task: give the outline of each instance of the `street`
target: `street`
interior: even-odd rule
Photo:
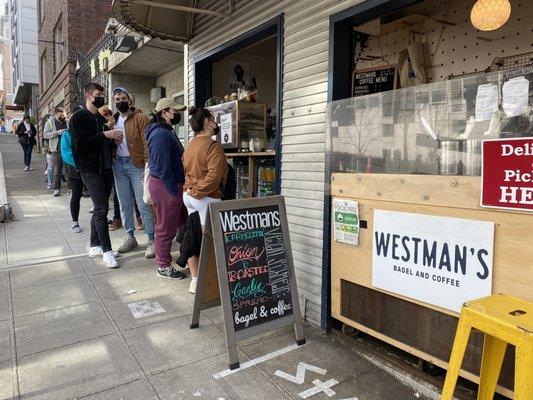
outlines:
[[[82,199],[81,225],[83,233],[72,233],[66,190],[56,199],[45,189],[43,157],[34,152],[33,172],[22,172],[22,152],[14,136],[2,135],[0,139],[8,195],[15,217],[14,221],[0,225],[0,399],[247,399],[320,399],[399,400],[437,398],[437,392],[432,386],[393,368],[382,368],[386,363],[365,352],[355,341],[339,334],[322,335],[319,329],[305,325],[306,344],[300,347],[294,346],[294,337],[290,329],[279,330],[241,342],[239,346],[241,369],[229,372],[221,311],[217,308],[202,312],[200,328],[193,331],[189,329],[193,298],[188,292],[188,280],[174,281],[157,278],[153,261],[143,258],[144,234],[137,232],[140,248],[119,258],[120,268],[116,270],[105,269],[101,260],[87,258],[91,199]],[[126,236],[122,229],[111,233],[115,249]]]

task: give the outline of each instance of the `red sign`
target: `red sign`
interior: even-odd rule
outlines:
[[[480,206],[533,211],[533,137],[528,138],[487,140],[483,141],[482,191]]]

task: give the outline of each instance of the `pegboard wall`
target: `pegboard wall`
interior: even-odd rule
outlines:
[[[533,52],[533,0],[511,0],[512,12],[510,19],[502,28],[489,32],[477,31],[470,22],[470,13],[475,0],[428,0],[407,8],[401,12],[405,17],[386,24],[382,24],[379,36],[369,36],[369,47],[363,49],[356,61],[356,70],[396,64],[399,53],[411,43],[419,42],[424,43],[425,64],[429,82],[441,81],[451,76],[459,76],[483,71],[492,65],[495,59]]]

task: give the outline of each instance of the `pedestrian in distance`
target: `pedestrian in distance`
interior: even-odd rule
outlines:
[[[97,110],[105,103],[104,88],[96,83],[89,83],[84,89],[86,102],[85,107],[75,113],[69,121],[69,130],[72,135],[72,141],[73,159],[90,194],[94,207],[94,211],[91,220],[91,229],[89,257],[103,256],[104,265],[109,268],[117,268],[118,264],[115,258],[115,254],[112,249],[107,222],[107,215],[109,207],[109,198],[113,183],[112,160],[112,154],[117,145],[122,142],[122,132],[106,127],[106,120]]]
[[[194,138],[190,141],[183,155],[183,164],[185,171],[185,179],[183,200],[189,215],[199,212],[201,227],[205,226],[207,210],[210,203],[221,201],[223,189],[227,179],[228,170],[227,159],[222,147],[213,138],[218,134],[220,129],[214,118],[213,114],[206,108],[200,108],[190,107],[189,112],[190,117],[189,124],[195,134]],[[194,294],[196,290],[199,260],[197,256],[192,256],[187,263],[190,269],[192,278],[189,291]]]
[[[60,196],[61,183],[62,179],[63,161],[61,155],[61,139],[62,135],[67,128],[66,116],[64,108],[59,106],[54,109],[54,117],[49,118],[44,127],[43,134],[44,138],[48,140],[48,145],[52,166],[53,181],[52,186],[54,191],[52,196],[56,197]]]
[[[71,230],[75,233],[81,233],[81,229],[79,223],[80,204],[84,186],[80,171],[76,167],[74,160],[72,149],[72,136],[69,130],[65,129],[61,137],[60,146],[61,156],[63,161],[65,173],[71,190],[70,209],[72,224]],[[76,106],[73,111],[74,113],[80,110],[82,107]]]
[[[182,187],[185,180],[182,159],[184,148],[174,131],[173,126],[178,124],[181,119],[181,112],[187,108],[168,98],[162,98],[156,105],[151,123],[146,129],[146,136],[148,145],[149,165],[150,174],[148,184],[151,200],[155,207],[157,216],[155,228],[155,241],[156,261],[159,276],[174,279],[182,279],[186,276],[181,272],[176,271],[171,265],[172,261],[171,250],[172,243],[180,226],[184,224],[181,217],[183,204],[182,195]]]
[[[18,141],[21,145],[23,150],[25,168],[22,170],[26,172],[35,170],[31,165],[33,147],[37,144],[36,139],[37,131],[35,127],[31,122],[29,115],[25,115],[22,122],[17,126],[15,133],[18,137]]]
[[[123,140],[116,149],[116,155],[113,165],[113,170],[115,181],[115,187],[120,206],[122,221],[128,237],[118,249],[119,253],[126,253],[137,247],[138,243],[135,237],[134,205],[136,201],[142,218],[144,230],[148,237],[148,243],[145,253],[145,258],[154,258],[156,254],[154,244],[154,225],[153,218],[150,208],[143,200],[143,176],[145,164],[148,160],[145,131],[150,119],[139,110],[132,106],[132,99],[127,89],[120,87],[113,89],[113,101],[118,112],[114,116],[114,129],[123,132]]]

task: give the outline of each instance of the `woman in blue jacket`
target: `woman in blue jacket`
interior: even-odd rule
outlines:
[[[75,233],[80,233],[81,229],[79,223],[80,204],[83,192],[83,183],[81,175],[75,165],[72,150],[72,136],[68,129],[64,131],[60,142],[61,154],[63,161],[65,174],[68,180],[71,191],[70,210],[73,223],[71,230]],[[73,111],[75,112],[80,110],[80,106],[76,106]]]

